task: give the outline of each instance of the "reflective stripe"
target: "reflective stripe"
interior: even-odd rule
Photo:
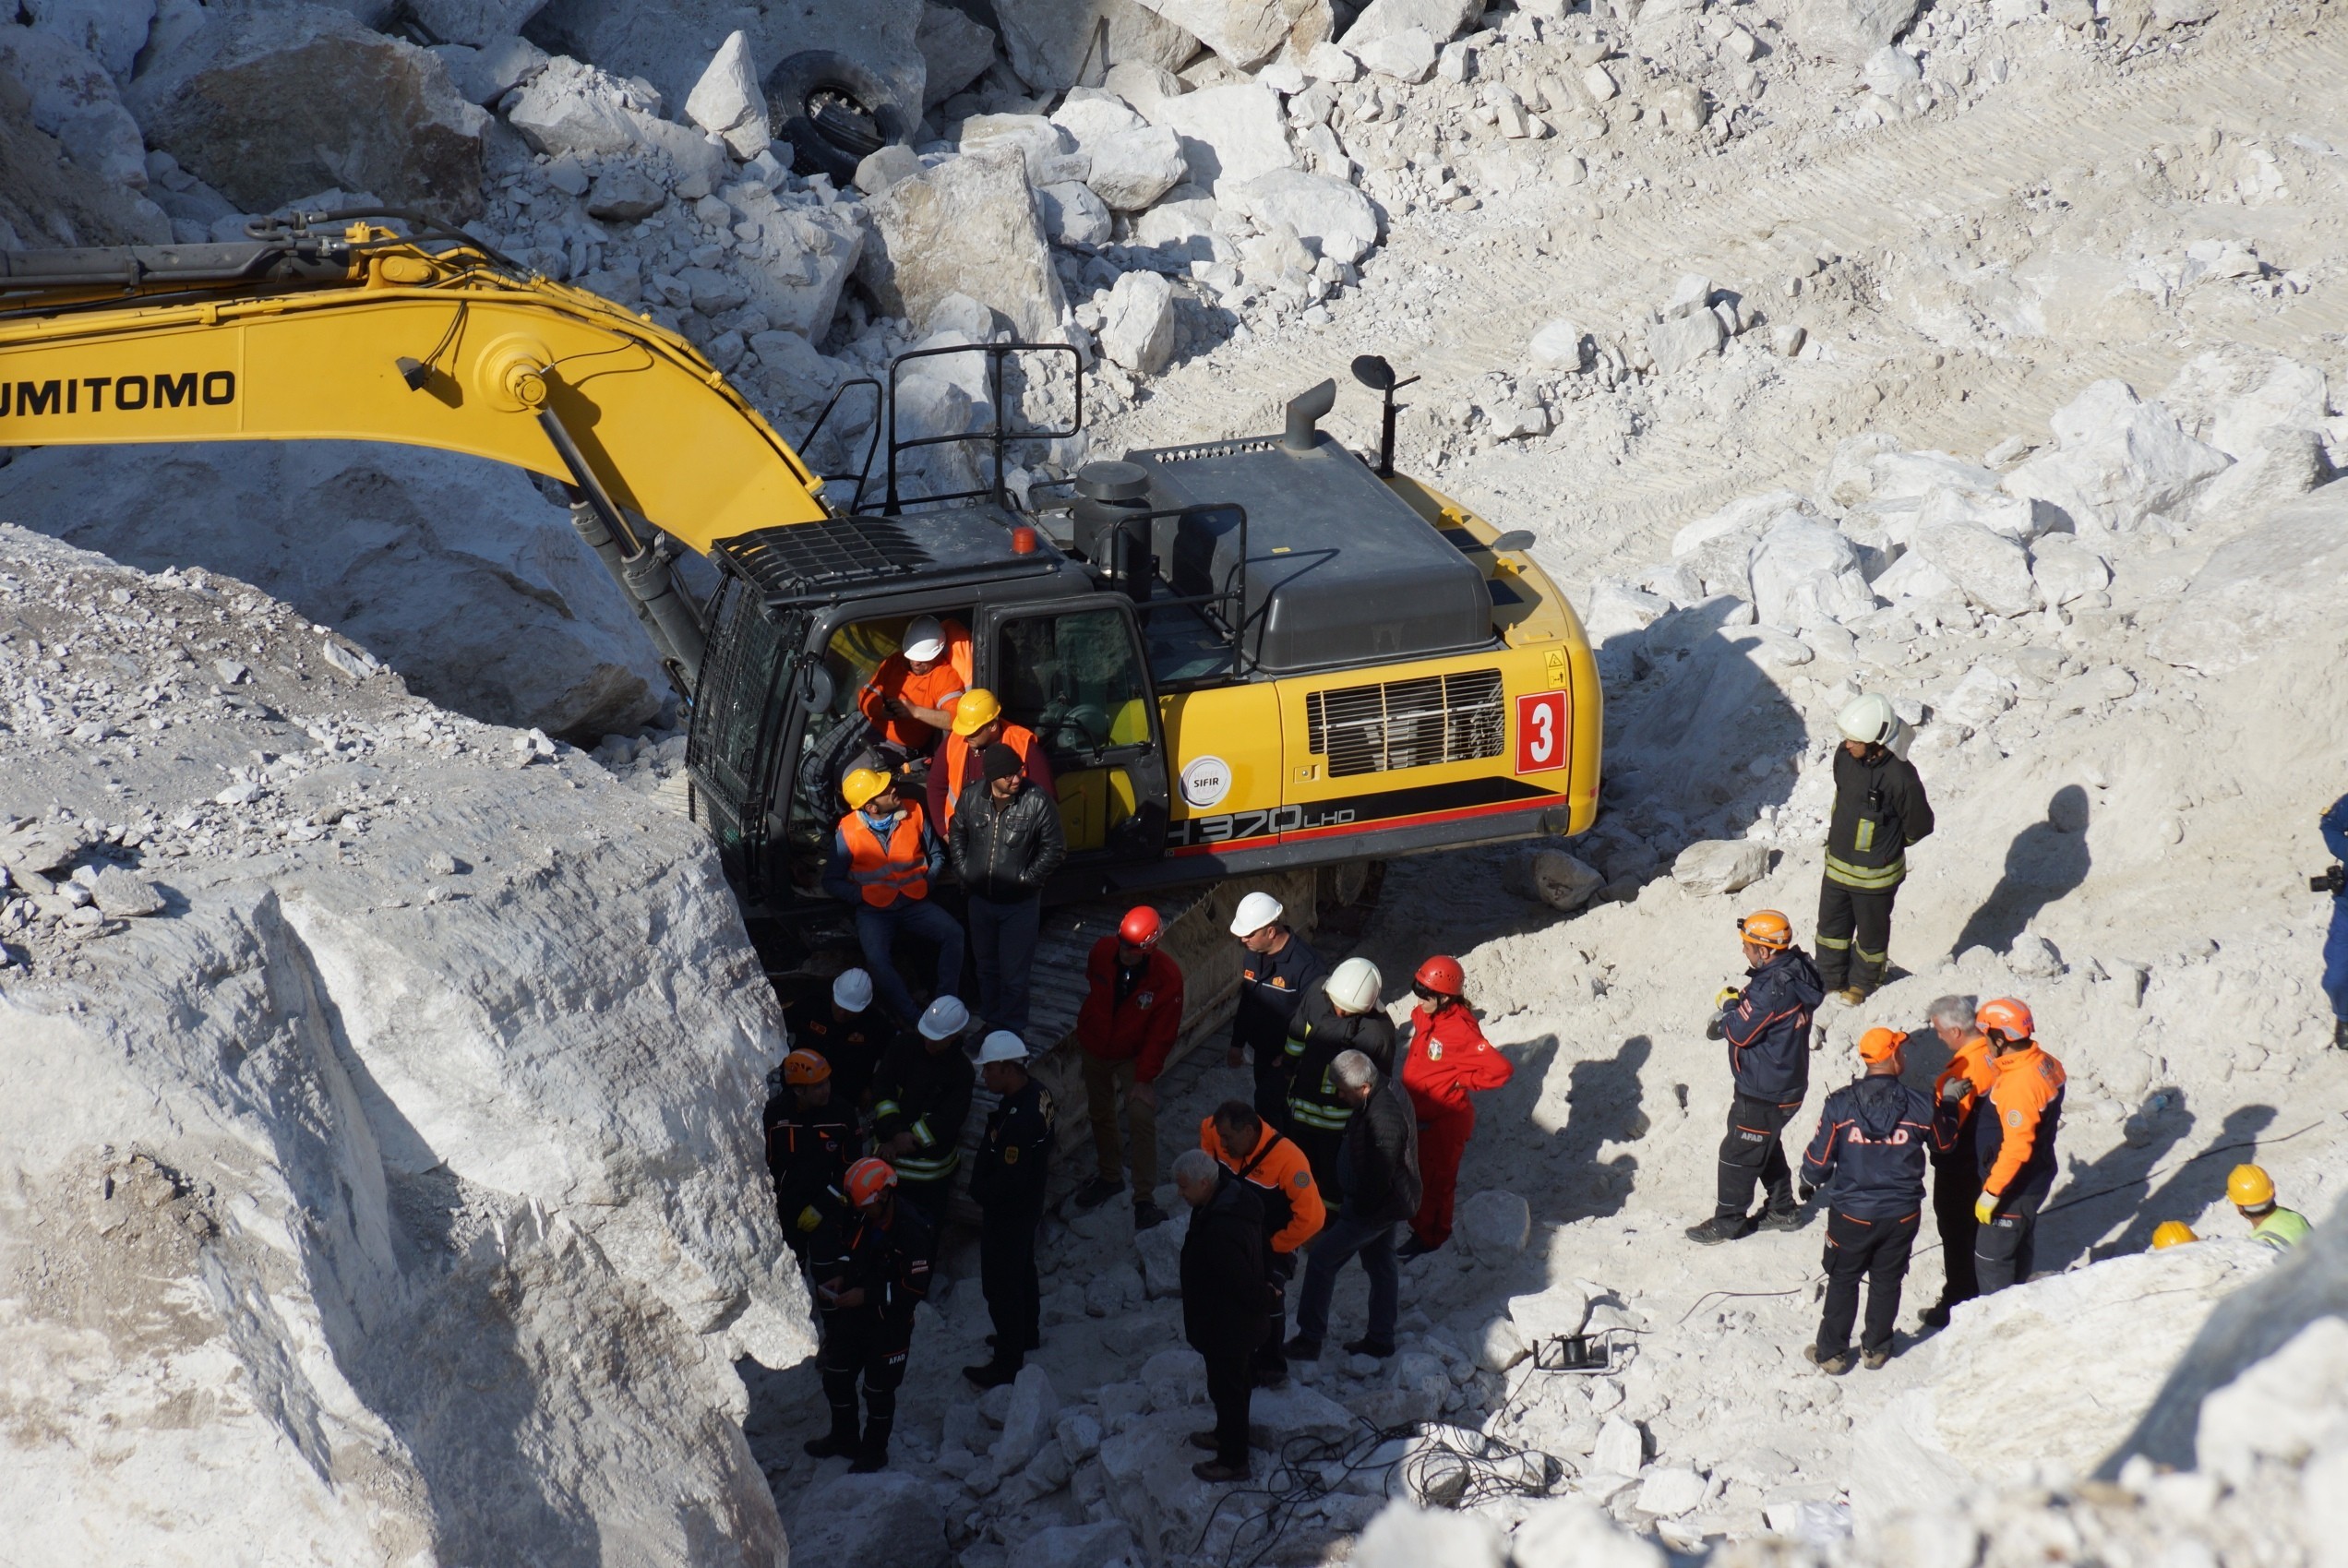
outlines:
[[[2278,1251],[2287,1251],[2310,1235],[2311,1226],[2305,1216],[2294,1211],[2278,1208],[2254,1227],[2252,1239]]]
[[[920,1181],[939,1179],[952,1173],[958,1167],[960,1151],[957,1147],[935,1158],[908,1157],[892,1162],[901,1181]]]
[[[936,1140],[929,1129],[926,1117],[915,1122],[911,1129],[919,1143],[925,1147],[935,1147]]]
[[[1829,949],[1837,951],[1850,950],[1852,944],[1851,939],[1844,938],[1831,938],[1821,935],[1816,938],[1817,946],[1822,949]]]
[[[923,820],[919,808],[907,805],[892,828],[885,844],[862,811],[852,811],[841,820],[840,830],[850,854],[847,880],[860,889],[863,902],[877,908],[887,908],[903,898],[920,899],[928,892],[928,864],[922,841]]]
[[[898,1103],[891,1098],[878,1101],[874,1107],[874,1118],[878,1119],[900,1114],[901,1108]]]
[[[1904,856],[1883,868],[1864,868],[1853,866],[1830,854],[1825,859],[1826,876],[1831,881],[1863,891],[1879,891],[1895,886],[1904,878]]]
[[[1884,964],[1887,959],[1887,952],[1872,952],[1863,949],[1854,949],[1860,958],[1871,964]]]
[[[1353,1113],[1349,1107],[1341,1109],[1312,1101],[1292,1099],[1287,1103],[1292,1117],[1300,1123],[1327,1131],[1344,1131]]]

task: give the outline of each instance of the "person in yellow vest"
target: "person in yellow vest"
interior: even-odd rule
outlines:
[[[964,952],[964,933],[955,920],[928,899],[930,887],[944,867],[944,849],[919,806],[901,800],[894,779],[877,770],[861,768],[849,771],[841,788],[850,809],[839,821],[823,880],[827,892],[854,907],[857,931],[868,969],[884,1002],[904,1024],[912,1024],[922,1011],[892,963],[892,947],[902,932],[937,945],[934,997],[956,996]]]
[[[2235,1167],[2226,1181],[2228,1197],[2242,1216],[2251,1223],[2251,1239],[2279,1251],[2288,1251],[2307,1237],[2312,1227],[2304,1215],[2277,1205],[2275,1188],[2270,1176],[2259,1166],[2246,1164]]]
[[[950,832],[953,813],[963,791],[981,775],[980,758],[988,745],[999,743],[1011,748],[1021,758],[1024,778],[1048,801],[1058,800],[1053,774],[1044,749],[1034,732],[1008,721],[996,696],[983,688],[964,692],[953,711],[950,732],[928,772],[927,796],[929,819],[941,838]]]

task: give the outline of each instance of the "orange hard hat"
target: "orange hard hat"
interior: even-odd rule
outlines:
[[[788,1053],[782,1063],[785,1083],[793,1085],[809,1085],[826,1081],[832,1076],[832,1070],[828,1061],[821,1054],[808,1048],[797,1048]]]
[[[2034,1037],[2034,1019],[2028,1005],[2012,998],[1998,998],[1982,1003],[1977,1012],[1976,1025],[1995,1043],[1999,1038],[2008,1043],[2029,1040]]]
[[[1139,905],[1130,910],[1121,920],[1118,929],[1119,939],[1126,945],[1145,950],[1156,947],[1163,933],[1163,922],[1156,909],[1147,905]]]
[[[1736,927],[1744,940],[1771,950],[1785,950],[1792,944],[1792,929],[1789,918],[1781,912],[1772,909],[1764,909],[1740,918]]]
[[[1904,1046],[1910,1036],[1905,1033],[1880,1026],[1868,1029],[1860,1038],[1857,1048],[1862,1060],[1870,1064],[1881,1062],[1897,1054]]]
[[[1457,999],[1464,990],[1464,971],[1456,958],[1439,954],[1427,959],[1414,974],[1414,988],[1437,997]]]
[[[886,1160],[869,1156],[857,1161],[848,1168],[844,1182],[845,1195],[852,1206],[860,1209],[869,1207],[897,1184],[897,1173]]]

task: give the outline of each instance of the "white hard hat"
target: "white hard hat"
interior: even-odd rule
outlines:
[[[1233,935],[1244,937],[1273,924],[1282,917],[1285,909],[1280,902],[1270,894],[1259,891],[1247,893],[1238,904],[1229,929]]]
[[[939,658],[945,652],[945,641],[942,628],[937,616],[922,616],[914,619],[907,628],[902,651],[909,660],[928,661]]]
[[[1862,694],[1843,706],[1837,715],[1837,726],[1846,739],[1869,745],[1887,744],[1891,739],[1899,724],[1898,717],[1889,700],[1878,694]]]
[[[1345,1013],[1367,1013],[1377,1006],[1383,985],[1380,971],[1367,958],[1352,957],[1340,962],[1325,982],[1325,989],[1330,1001]]]
[[[921,1035],[932,1041],[945,1041],[958,1037],[969,1023],[969,1014],[965,1005],[953,996],[943,996],[933,1000],[920,1017],[917,1027]]]
[[[1007,1030],[997,1030],[987,1035],[982,1042],[976,1062],[981,1066],[1001,1062],[1024,1062],[1030,1054],[1027,1045],[1018,1035]]]
[[[861,968],[849,968],[837,976],[833,984],[831,994],[833,1003],[847,1012],[860,1013],[871,1006],[874,997],[873,982],[868,972]]]

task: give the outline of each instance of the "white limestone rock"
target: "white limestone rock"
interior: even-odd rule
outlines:
[[[1159,273],[1137,270],[1121,275],[1110,293],[1106,317],[1098,334],[1102,352],[1116,364],[1139,374],[1155,374],[1164,369],[1171,355],[1175,326],[1174,295],[1171,284]]]
[[[1457,1234],[1469,1251],[1480,1258],[1496,1259],[1522,1251],[1529,1237],[1530,1222],[1529,1205],[1520,1194],[1499,1188],[1476,1192],[1458,1203],[1456,1223]]]
[[[1626,1477],[1635,1477],[1646,1463],[1646,1435],[1637,1424],[1621,1416],[1609,1416],[1602,1424],[1589,1460],[1589,1469],[1596,1474]]]
[[[1706,309],[1652,323],[1646,329],[1647,346],[1659,374],[1671,376],[1706,358],[1719,354],[1730,336],[1717,317]]]
[[[1947,578],[1970,602],[1993,614],[2007,616],[2020,616],[2038,606],[2039,600],[2027,553],[2017,542],[1972,523],[1952,521],[1917,530],[1912,552]]]
[[[1707,1489],[1706,1478],[1689,1467],[1659,1464],[1645,1472],[1633,1506],[1640,1512],[1670,1519],[1690,1512],[1702,1503]]]
[[[1039,186],[1035,192],[1040,221],[1052,242],[1060,245],[1091,247],[1108,244],[1114,229],[1110,211],[1099,197],[1085,184],[1072,181]]]
[[[1422,27],[1411,27],[1360,43],[1347,45],[1366,69],[1408,84],[1424,81],[1433,69],[1437,55],[1437,45],[1432,34]]]
[[[1767,845],[1753,840],[1707,840],[1687,845],[1674,859],[1671,872],[1674,882],[1686,892],[1702,897],[1739,892],[1767,873],[1768,858]]]
[[[1169,73],[1186,64],[1199,51],[1199,42],[1184,29],[1135,0],[994,0],[992,10],[1000,27],[1005,54],[1015,74],[1039,94],[1103,83],[1104,58],[1111,74],[1128,68]]]
[[[1287,168],[1265,174],[1228,190],[1224,198],[1233,209],[1264,226],[1284,222],[1319,255],[1348,265],[1359,261],[1376,245],[1379,236],[1378,211],[1368,197],[1343,180]]]
[[[416,18],[431,36],[453,43],[480,47],[497,40],[514,37],[541,6],[545,0],[409,0]]]
[[[685,107],[687,116],[702,129],[722,138],[736,158],[748,162],[767,149],[772,138],[765,96],[747,33],[738,29],[728,34],[687,97]]]
[[[1411,30],[1424,30],[1434,43],[1445,42],[1454,38],[1482,7],[1479,0],[1370,0],[1339,40],[1346,48],[1358,54],[1361,47]]]
[[[937,0],[924,0],[915,42],[925,66],[924,106],[931,109],[976,82],[994,62],[997,41],[995,32],[954,6],[939,4]]]
[[[1282,1452],[1288,1442],[1303,1437],[1324,1442],[1343,1440],[1359,1429],[1351,1412],[1344,1406],[1293,1380],[1281,1389],[1257,1389],[1252,1394],[1249,1410],[1250,1445],[1275,1453]]]
[[[850,4],[740,6],[729,0],[546,0],[532,18],[531,35],[559,54],[588,61],[623,78],[641,78],[672,107],[683,104],[710,61],[710,52],[737,28],[745,31],[749,54],[764,72],[801,51],[822,50],[845,55],[880,78],[916,121],[924,100],[924,58],[916,40],[923,17],[923,0],[856,0]]]
[[[1855,65],[1864,61],[1906,31],[1918,12],[1918,0],[1793,0],[1777,18],[1794,40],[1814,54],[1837,57]]]
[[[2107,589],[2113,578],[2106,561],[2071,535],[2058,533],[2041,538],[2031,545],[2031,572],[2045,603],[2055,605],[2069,604],[2089,594]]]
[[[1006,317],[1022,339],[1038,341],[1057,338],[1065,303],[1018,147],[987,148],[945,161],[869,199],[872,235],[857,264],[857,275],[866,289],[889,313],[923,320],[935,303],[952,292],[969,294]]]
[[[988,1453],[1000,1473],[1007,1475],[1025,1466],[1054,1434],[1054,1423],[1060,1408],[1059,1396],[1047,1371],[1039,1364],[1031,1362],[1022,1368],[1011,1387],[1011,1394],[1000,1435]]]
[[[1506,1557],[1503,1539],[1492,1525],[1475,1514],[1424,1510],[1398,1499],[1388,1503],[1360,1536],[1348,1561],[1355,1568],[1428,1568],[1431,1563],[1444,1568],[1503,1568]]]
[[[1571,913],[1585,906],[1605,883],[1604,876],[1576,856],[1556,848],[1542,848],[1530,856],[1528,870],[1533,889],[1541,902],[1562,913]]]
[[[1174,130],[1180,138],[1191,182],[1219,197],[1227,186],[1237,186],[1276,170],[1293,169],[1298,164],[1277,92],[1254,83],[1233,83],[1136,105],[1153,123]]]
[[[2333,485],[2273,508],[2259,523],[2219,548],[2194,576],[2152,637],[2150,651],[2166,663],[2214,675],[2293,646],[2294,640],[2339,624],[2339,585],[2348,575],[2348,486]]]
[[[789,1560],[801,1564],[888,1564],[890,1568],[946,1568],[952,1562],[945,1511],[933,1486],[900,1469],[865,1475],[843,1474],[808,1487],[800,1496],[790,1536]]]
[[[1529,1504],[1511,1540],[1511,1561],[1515,1568],[1668,1568],[1666,1556],[1651,1540],[1625,1533],[1602,1510],[1580,1497],[1541,1499]]]
[[[1770,526],[1752,553],[1750,569],[1755,611],[1762,623],[1791,629],[1850,617],[1875,608],[1875,599],[1862,571],[1860,552],[1842,533],[1826,524],[1796,515],[1781,517]]]
[[[129,80],[135,61],[148,41],[156,11],[155,0],[27,0],[24,9],[33,30],[59,38],[93,57],[117,82]]]
[[[2321,428],[2330,415],[2327,378],[2322,369],[2235,342],[2198,355],[2185,365],[2160,396],[2160,403],[2176,417],[2184,432],[2241,461],[2249,460],[2270,431]]]
[[[1143,0],[1151,9],[1190,32],[1236,71],[1250,72],[1276,59],[1300,60],[1312,47],[1328,40],[1334,28],[1330,0]]]
[[[2142,526],[2151,515],[2181,516],[2199,487],[2221,472],[2229,461],[2222,451],[2193,439],[2162,404],[2142,402],[2126,382],[2109,379],[2094,383],[2051,417],[2057,446],[2029,460],[2004,477],[2003,487],[2008,494],[2046,502],[2066,512],[2078,531],[2131,532]]]
[[[56,138],[73,162],[114,185],[138,191],[148,186],[147,147],[140,126],[122,102],[102,59],[80,41],[91,35],[93,29],[63,18],[68,24],[55,30],[13,26],[0,27],[0,79],[12,79],[24,92],[34,127]]]

